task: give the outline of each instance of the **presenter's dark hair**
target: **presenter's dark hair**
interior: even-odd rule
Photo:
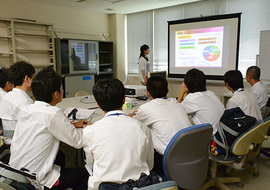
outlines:
[[[122,108],[123,103],[125,95],[125,91],[123,83],[119,80],[115,78],[106,78],[98,81],[94,86],[92,90],[94,96],[96,101],[103,111],[107,112],[109,111],[116,110]]]
[[[238,90],[240,88],[244,88],[243,82],[243,78],[242,73],[238,70],[230,70],[226,72],[224,76],[224,80],[225,84],[227,83],[234,91]]]
[[[250,77],[256,81],[260,80],[260,76],[261,72],[259,67],[255,66],[252,66],[248,68],[246,74],[250,76]]]
[[[31,84],[32,92],[36,100],[41,101],[43,101],[49,103],[52,101],[52,96],[56,91],[60,92],[62,81],[61,76],[54,71],[52,67],[47,67],[38,72],[34,78]]]
[[[149,46],[145,44],[141,46],[140,49],[140,54],[139,58],[142,57],[144,57],[148,62],[148,57],[146,56],[145,55],[144,51],[150,48],[149,47]]]
[[[190,93],[201,92],[206,91],[206,78],[205,74],[201,71],[197,69],[190,69],[186,74],[184,78],[184,82],[188,89]]]
[[[1,68],[0,71],[0,86],[1,88],[5,88],[5,84],[9,81],[11,80],[9,80],[8,69],[4,68]]]
[[[167,96],[168,88],[168,83],[166,79],[164,77],[160,76],[151,76],[147,81],[146,86],[147,90],[152,97],[155,98],[162,98]]]
[[[21,86],[23,83],[26,75],[27,76],[31,78],[32,78],[35,73],[35,68],[31,64],[24,61],[19,61],[10,66],[9,71],[10,82],[15,85],[14,86],[14,87],[19,86]]]

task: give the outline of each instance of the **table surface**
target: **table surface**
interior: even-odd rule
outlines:
[[[79,108],[92,109],[96,109],[96,110],[91,121],[92,122],[98,121],[98,120],[102,119],[105,115],[105,114],[101,109],[97,108],[97,105],[93,95],[89,95],[91,96],[83,96],[67,98],[63,98],[62,102],[58,103],[56,106],[62,109],[62,111],[64,111],[69,107]],[[138,104],[130,109],[123,109],[123,111],[127,114],[134,112],[132,111],[138,110],[139,106],[147,102],[148,101],[136,100]],[[129,99],[135,100],[135,98],[131,98]]]

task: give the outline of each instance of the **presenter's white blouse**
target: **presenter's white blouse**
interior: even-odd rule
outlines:
[[[168,144],[175,134],[182,129],[191,126],[189,119],[183,107],[175,99],[169,98],[157,98],[145,104],[141,105],[137,113],[134,117],[149,127],[152,135],[153,143],[154,147],[159,154],[163,155]]]
[[[140,57],[139,60],[138,65],[139,63],[139,77],[141,82],[144,82],[144,79],[142,74],[142,70],[146,71],[145,72],[145,76],[148,77],[148,72],[152,71],[151,70],[150,66],[151,68],[150,62],[147,61],[144,57]]]
[[[268,100],[270,96],[270,94],[266,88],[261,81],[260,81],[256,83],[252,86],[251,90],[251,94],[252,92],[256,97],[258,101],[260,109],[261,109],[266,105]]]
[[[262,120],[262,117],[258,102],[254,94],[251,93],[244,90],[244,89],[241,88],[236,91],[235,91],[233,95],[228,101],[226,107],[226,109],[232,109],[230,108],[240,107],[245,114],[256,118],[258,120]]]
[[[1,100],[3,97],[7,92],[5,91],[0,87],[0,103],[1,101]]]
[[[212,125],[213,129],[213,133],[214,135],[217,131],[217,126],[219,123],[220,119],[223,114],[225,110],[224,106],[223,105],[216,95],[212,92],[207,90],[202,92],[189,93],[181,103],[181,104],[184,108],[185,109],[187,114],[191,114],[193,120],[196,125],[200,124],[209,123]]]
[[[33,101],[26,92],[22,90],[17,88],[13,88],[13,90],[7,93],[2,99],[0,103],[0,117],[2,120],[3,127],[4,131],[6,130],[10,130],[14,131],[16,126],[18,113],[19,113],[23,106],[30,104],[33,104]],[[4,141],[7,144],[11,144],[11,138],[5,138]]]
[[[86,156],[86,162],[88,166],[93,169],[88,180],[88,189],[98,189],[99,184],[103,182],[107,182],[122,183],[127,181],[130,179],[137,180],[142,172],[148,175],[153,166],[154,152],[150,131],[144,124],[126,115],[123,111],[118,110],[108,112],[105,117],[91,125],[84,128],[83,133],[84,149]]]
[[[11,155],[9,164],[13,167],[20,169],[23,167],[27,169],[31,172],[37,173],[41,184],[49,188],[52,187],[60,176],[60,167],[56,165],[53,165],[59,148],[60,141],[61,141],[73,147],[78,148],[82,147],[82,132],[74,127],[63,113],[61,109],[55,106],[52,106],[47,103],[39,101],[36,101],[34,104],[28,105],[22,108],[21,112],[19,113],[18,120],[11,147]]]

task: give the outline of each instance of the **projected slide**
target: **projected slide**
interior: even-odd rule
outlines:
[[[223,40],[224,26],[218,27],[204,28],[196,29],[179,31],[175,31],[175,46],[176,44],[175,53],[175,67],[215,67],[217,68],[222,67],[222,56]]]

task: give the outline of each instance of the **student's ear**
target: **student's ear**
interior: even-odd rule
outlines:
[[[123,104],[125,104],[126,100],[126,96],[124,96]]]
[[[101,108],[97,102],[96,103],[99,109],[101,109]]]

